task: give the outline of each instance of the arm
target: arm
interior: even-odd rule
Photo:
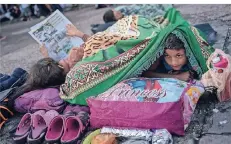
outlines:
[[[44,58],[48,58],[49,56],[48,51],[44,44],[40,46],[40,52]]]
[[[68,73],[73,66],[74,68],[74,66],[77,62],[81,61],[84,54],[83,48],[81,47],[75,47],[71,49],[69,53],[67,58],[64,59],[59,61],[59,63],[62,67],[63,66],[65,73]]]
[[[70,67],[68,63],[68,60],[67,59],[63,59],[58,62],[59,64],[60,65],[61,65],[64,70],[65,75],[66,74],[70,71]]]
[[[72,49],[71,47],[70,53],[69,51],[68,57],[59,61],[59,66],[60,64],[63,68],[65,72],[65,73],[69,72],[72,67],[79,61],[81,61],[82,57],[83,57],[84,53],[83,47],[73,47]],[[44,58],[45,58],[49,57],[47,49],[44,44],[40,47],[40,51]]]
[[[154,71],[156,70],[159,65],[159,62],[160,64],[159,58],[155,63],[151,65],[149,69],[143,73],[144,78],[145,77],[152,78],[168,78],[171,76],[169,74],[165,74],[153,72]]]
[[[143,73],[144,78],[145,77],[152,78],[174,78],[184,81],[188,82],[190,79],[190,72],[184,72],[177,74],[172,74],[158,73],[150,71],[147,71]]]
[[[143,75],[144,77],[151,78],[173,78],[188,82],[190,79],[190,72],[175,73],[174,75],[174,73],[170,74],[164,73],[159,73],[148,70],[149,71],[144,72]]]
[[[65,27],[67,27],[67,33],[65,33],[69,36],[76,36],[82,38],[85,43],[87,40],[90,36],[86,34],[85,34],[81,31],[77,29],[74,25],[69,24]]]
[[[169,74],[167,73],[163,73],[153,72],[157,69],[160,62],[158,59],[153,65],[151,65],[149,69],[142,74],[142,76],[149,78],[174,78],[184,81],[188,81],[190,78],[190,72],[174,73]]]
[[[178,78],[178,75],[174,74],[170,74],[158,73],[150,71],[147,71],[143,73],[144,78],[145,77],[152,78]]]

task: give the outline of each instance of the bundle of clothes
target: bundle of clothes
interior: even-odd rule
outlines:
[[[189,124],[197,103],[205,92],[210,92],[206,88],[215,87],[219,101],[226,101],[231,99],[231,69],[230,67],[231,57],[220,50],[215,49],[208,44],[203,33],[195,27],[190,25],[180,14],[175,8],[169,8],[164,15],[149,19],[141,16],[133,15],[125,17],[119,20],[105,31],[97,33],[88,38],[82,46],[83,50],[81,57],[65,75],[63,68],[60,64],[49,58],[38,61],[32,69],[26,83],[20,88],[24,89],[23,93],[14,96],[13,105],[14,110],[24,114],[19,122],[10,132],[13,139],[16,143],[58,143],[69,144],[73,143],[96,144],[136,144],[140,143],[149,144],[169,144],[173,143],[171,134],[183,136]],[[0,103],[9,101],[5,99]],[[220,85],[226,81],[226,84]]]

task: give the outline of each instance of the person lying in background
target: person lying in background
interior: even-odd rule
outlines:
[[[103,24],[95,24],[91,25],[92,27],[91,29],[94,34],[98,32],[101,32],[105,30],[109,27],[116,23],[119,20],[125,16],[119,11],[111,9],[111,10],[106,11],[103,16],[103,19],[105,23]]]
[[[113,9],[107,10],[104,14],[103,16],[104,24],[93,24],[91,29],[93,33],[101,32],[105,30],[116,22],[121,19],[125,16],[134,15],[140,15],[150,19],[154,18],[156,16],[160,15],[164,15],[167,10],[172,7],[172,5],[166,4],[132,4],[134,5],[119,6]]]

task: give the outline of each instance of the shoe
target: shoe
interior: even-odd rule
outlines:
[[[87,129],[89,124],[89,114],[87,112],[81,111],[76,115],[72,116],[68,116],[65,121],[64,128],[63,136],[61,138],[61,143],[64,144],[76,144],[78,140],[80,140],[82,137],[84,133]]]
[[[17,144],[25,144],[27,140],[27,137],[31,129],[32,123],[32,115],[30,113],[26,113],[22,118],[17,127],[15,131],[15,132],[12,137],[13,137],[14,142]]]
[[[59,143],[61,138],[63,134],[64,129],[65,117],[66,116],[61,115],[57,115],[59,116],[54,117],[51,121],[48,127],[47,132],[45,136],[45,141],[48,143]]]
[[[51,121],[55,116],[59,115],[58,111],[52,110],[46,112],[42,110],[40,111],[42,112],[35,114],[37,113],[33,114],[32,119],[32,128],[27,138],[27,140],[28,144],[41,144],[44,140],[45,135],[47,130],[47,128]]]

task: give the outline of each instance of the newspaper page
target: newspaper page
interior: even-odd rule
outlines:
[[[49,57],[53,58],[54,60],[58,61],[67,57],[69,50],[73,47],[78,47],[82,44],[84,43],[82,39],[78,37],[71,37],[66,35],[66,25],[69,24],[73,24],[58,10],[57,10],[53,13],[47,18],[41,22],[30,28],[29,34],[41,45],[44,44],[46,47],[48,51]]]

